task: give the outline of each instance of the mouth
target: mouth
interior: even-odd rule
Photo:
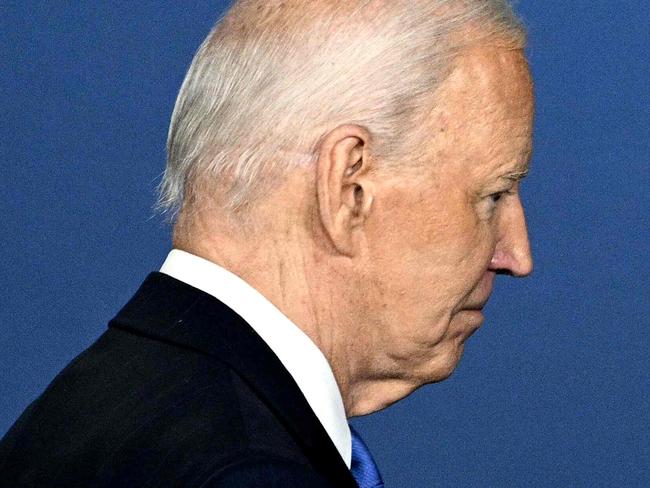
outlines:
[[[463,311],[464,310],[467,311],[478,312],[482,312],[485,305],[485,303],[484,303],[480,305],[464,307]]]
[[[471,304],[465,307],[465,310],[476,311],[482,311],[486,305],[489,300],[490,296],[491,295],[487,295],[486,297]]]
[[[482,299],[472,303],[464,308],[465,310],[472,311],[477,311],[482,312],[484,308],[488,302],[490,297],[490,294],[489,294]]]

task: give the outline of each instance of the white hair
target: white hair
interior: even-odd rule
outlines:
[[[197,188],[203,178],[218,183],[221,204],[233,213],[254,201],[292,168],[313,162],[321,137],[340,124],[351,123],[365,127],[371,135],[373,158],[386,167],[399,166],[404,161],[418,158],[410,153],[421,135],[422,118],[432,109],[432,94],[449,73],[453,55],[471,43],[497,38],[514,41],[523,48],[525,33],[507,0],[237,0],[201,45],[187,73],[176,102],[169,129],[167,166],[160,186],[159,208],[176,214],[189,196],[201,193]]]

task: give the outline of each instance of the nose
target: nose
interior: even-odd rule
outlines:
[[[515,198],[511,204],[506,207],[500,216],[497,243],[490,265],[490,269],[496,272],[505,273],[518,277],[525,277],[533,271],[533,263],[523,206],[519,198]]]

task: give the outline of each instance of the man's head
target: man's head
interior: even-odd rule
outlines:
[[[422,384],[446,378],[458,362],[464,342],[483,320],[481,310],[490,294],[495,273],[525,276],[532,266],[517,181],[525,174],[530,153],[533,104],[532,85],[523,52],[523,33],[505,1],[276,1],[239,1],[201,46],[179,95],[170,130],[168,166],[162,188],[162,202],[180,209],[174,244],[224,265],[248,280],[311,336],[329,359],[342,390],[349,415],[368,413],[402,398]]]
[[[188,72],[174,110],[168,138],[168,164],[162,186],[162,205],[175,211],[203,180],[212,179],[219,183],[219,202],[234,211],[253,206],[293,168],[313,163],[321,138],[338,125],[353,123],[366,128],[373,137],[372,152],[383,168],[401,169],[419,160],[421,141],[429,139],[425,126],[438,87],[451,71],[454,57],[467,46],[496,39],[506,40],[514,46],[523,47],[524,33],[505,0],[263,0],[237,1],[202,44]]]

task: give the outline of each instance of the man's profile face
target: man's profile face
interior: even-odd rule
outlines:
[[[523,53],[504,48],[482,47],[470,50],[459,59],[455,70],[439,89],[437,109],[431,115],[432,129],[427,161],[419,176],[398,177],[382,185],[383,198],[376,199],[375,218],[369,222],[367,281],[375,306],[369,307],[369,334],[373,349],[380,352],[385,375],[406,375],[421,383],[443,380],[452,372],[461,356],[464,342],[483,322],[482,309],[490,296],[495,273],[523,276],[531,273],[532,265],[523,210],[519,197],[517,178],[526,172],[531,149],[533,106],[532,82]]]

